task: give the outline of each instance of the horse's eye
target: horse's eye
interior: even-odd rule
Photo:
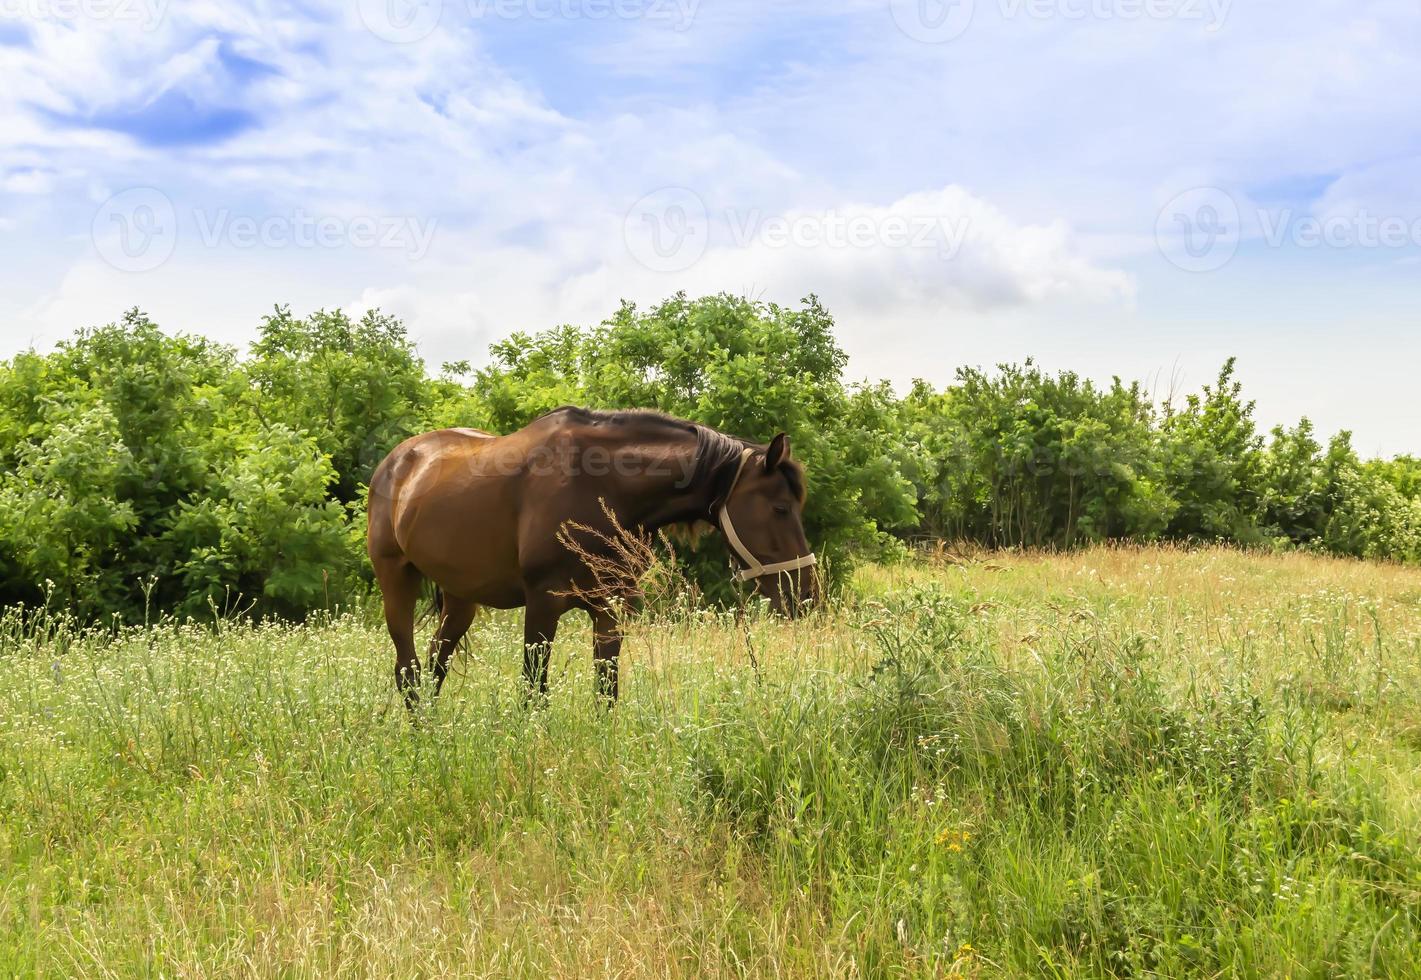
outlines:
[[[790,511],[789,506],[784,504],[775,504],[773,507],[774,512],[781,515],[787,515]]]

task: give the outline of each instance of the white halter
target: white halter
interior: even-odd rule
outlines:
[[[727,510],[727,505],[731,494],[735,488],[746,464],[754,451],[747,447],[742,453],[737,471],[718,513],[718,517],[723,531],[731,547],[747,566],[735,573],[735,581],[745,581],[766,575],[795,570],[815,565],[816,559],[813,553],[766,565],[760,563],[749,551],[736,533]]]

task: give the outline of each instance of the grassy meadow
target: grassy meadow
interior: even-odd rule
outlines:
[[[519,682],[521,619],[505,613],[480,618],[442,696],[413,728],[392,694],[392,653],[382,628],[357,615],[298,626],[156,626],[107,634],[77,632],[58,619],[0,620],[0,976],[499,976],[1402,976],[1417,972],[1421,948],[1421,569],[1301,556],[1249,555],[1226,549],[1100,548],[1067,555],[982,554],[863,569],[843,604],[796,622],[683,612],[633,624],[623,652],[623,702],[609,713],[594,702],[586,621],[569,615],[555,647],[551,700],[526,711]]]

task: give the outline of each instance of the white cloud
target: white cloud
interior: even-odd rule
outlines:
[[[1417,150],[1412,93],[1421,87],[1421,12],[1402,0],[1236,1],[1216,32],[1190,22],[1135,23],[1003,18],[1003,0],[979,0],[971,29],[949,44],[918,44],[896,27],[886,1],[834,4],[702,0],[688,29],[639,21],[514,24],[468,19],[463,2],[446,3],[441,25],[417,43],[388,44],[362,26],[354,2],[317,15],[265,0],[222,2],[172,2],[152,28],[113,22],[31,22],[24,45],[0,45],[0,286],[0,344],[7,350],[142,306],[170,325],[243,341],[271,304],[381,306],[405,316],[431,359],[474,358],[506,331],[601,319],[624,297],[649,303],[675,290],[744,292],[787,303],[815,291],[839,317],[846,344],[866,373],[911,377],[931,348],[938,380],[948,377],[957,357],[985,363],[1057,344],[1111,373],[1127,347],[1163,357],[1192,341],[1171,328],[1180,296],[1257,326],[1260,350],[1275,342],[1276,309],[1299,292],[1274,268],[1268,288],[1222,295],[1219,285],[1244,262],[1173,292],[1157,288],[1154,229],[1159,206],[1185,188],[1216,183],[1251,211],[1247,187],[1299,176],[1336,176],[1317,211],[1364,207],[1421,216],[1413,178]],[[117,190],[155,186],[185,220],[219,211],[258,219],[295,213],[436,221],[432,252],[417,263],[398,250],[207,247],[186,233],[169,261],[147,274],[123,274],[101,263],[88,236],[96,208]],[[57,123],[53,115],[135,111],[173,91],[248,114],[253,124],[225,141],[158,146],[116,132]],[[628,251],[623,229],[634,202],[667,185],[692,189],[706,208],[704,252],[694,264],[658,272]],[[882,232],[900,221],[940,222],[920,248]],[[858,222],[880,231],[861,246],[829,242],[831,224]],[[239,80],[223,57],[266,63]],[[1092,348],[1096,320],[1111,322],[1111,342]],[[778,244],[771,229],[783,226],[809,243]],[[1359,379],[1354,402],[1365,411],[1366,383]],[[1338,384],[1321,365],[1313,384]]]
[[[706,222],[710,245],[703,255],[683,268],[696,253],[665,251],[677,232],[665,216],[638,216],[652,222],[665,253],[660,255],[634,239],[633,250],[647,267],[639,271],[624,262],[608,262],[585,279],[659,283],[663,291],[677,282],[694,292],[762,290],[775,297],[798,297],[813,292],[865,311],[891,315],[907,306],[946,310],[983,310],[1064,300],[1114,303],[1132,296],[1131,278],[1120,270],[1099,267],[1081,254],[1064,222],[1039,225],[1019,224],[962,187],[950,186],[939,190],[915,192],[883,206],[846,203],[823,209],[792,209],[778,214],[753,208],[707,207]],[[692,247],[697,229],[685,233]]]
[[[1314,206],[1318,214],[1325,216],[1355,215],[1364,212],[1384,218],[1400,218],[1410,221],[1421,220],[1421,185],[1416,178],[1421,169],[1421,154],[1408,157],[1388,160],[1351,170],[1334,181]]]

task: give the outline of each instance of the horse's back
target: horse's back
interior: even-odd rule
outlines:
[[[470,451],[497,437],[489,433],[470,428],[448,428],[421,433],[406,439],[391,450],[372,475],[370,486],[370,511],[396,509],[412,485],[430,479],[432,469],[439,469],[457,458],[466,457]]]

